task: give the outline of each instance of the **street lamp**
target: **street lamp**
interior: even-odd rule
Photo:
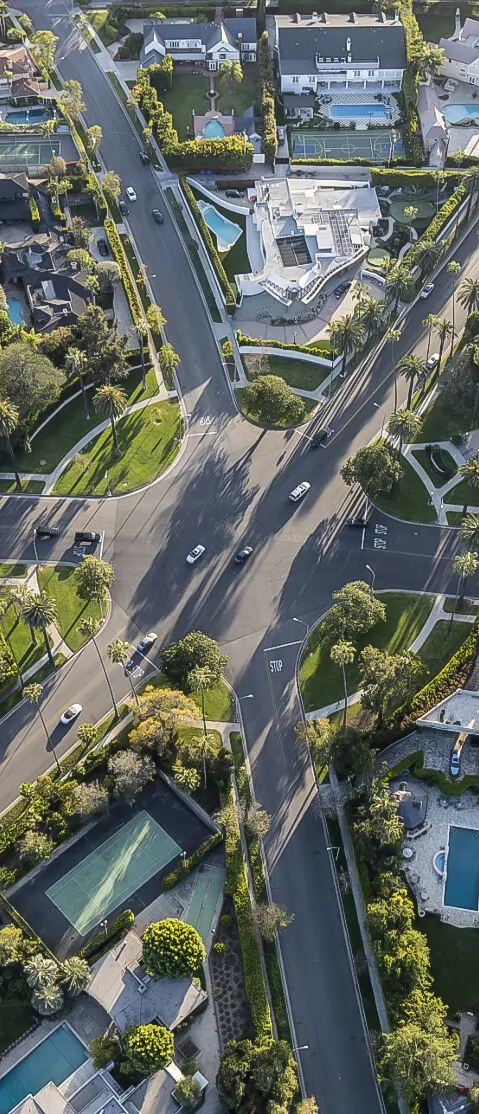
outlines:
[[[377,403],[373,401],[373,406],[376,408],[381,410],[383,414],[381,429],[380,437],[382,438],[384,429],[384,424],[387,411]]]
[[[371,591],[374,591],[374,585],[375,581],[376,573],[369,564],[366,564],[366,568],[371,574],[372,578],[370,588],[371,586]]]
[[[38,556],[36,540],[37,534],[37,528],[38,527],[34,526],[33,531],[33,544],[35,560],[35,561],[38,568]]]
[[[335,858],[336,863],[339,855],[340,849],[341,848],[332,846],[327,846],[326,850],[329,852],[336,852],[335,857]]]
[[[308,634],[309,630],[309,625],[307,622],[296,617],[292,617],[292,621],[305,625],[306,629],[306,634]]]
[[[108,469],[105,472],[105,477],[107,484],[107,489],[106,493],[107,497],[111,497],[112,494],[110,486],[109,476]]]
[[[303,1044],[305,1045],[293,1047],[292,1049],[292,1053],[298,1052],[302,1050],[306,1050],[310,1049],[308,1044]]]

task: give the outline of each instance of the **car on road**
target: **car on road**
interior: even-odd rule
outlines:
[[[354,516],[346,520],[345,525],[349,527],[364,528],[368,526],[369,522],[369,516],[361,515],[363,516]]]
[[[302,499],[310,489],[311,485],[308,481],[303,481],[294,489],[290,492],[289,496],[289,500],[296,503]]]
[[[334,429],[331,427],[326,427],[328,428],[323,428],[317,431],[311,439],[311,447],[324,447],[326,443],[334,433]]]
[[[164,218],[163,214],[161,210],[157,208],[152,209],[152,214],[155,220],[158,224],[163,224],[164,222]]]
[[[99,252],[102,257],[105,257],[109,255],[109,250],[106,241],[102,236],[97,241],[97,247]]]
[[[130,202],[136,202],[137,200],[137,196],[136,192],[133,187],[126,187],[125,192],[126,196]]]
[[[139,155],[140,159],[144,165],[148,165],[150,161],[148,156],[146,152],[140,151]]]
[[[427,299],[430,295],[434,289],[434,283],[427,283],[424,287],[420,294],[420,299]]]
[[[352,284],[351,281],[345,281],[340,284],[334,289],[334,293],[335,297],[339,300],[342,296],[345,293],[349,290]]]
[[[78,703],[74,703],[66,709],[66,711],[61,715],[60,720],[63,725],[68,725],[80,715],[82,711],[82,705]]]
[[[437,366],[439,362],[439,353],[436,352],[431,355],[427,361],[426,366],[428,371],[434,370]]]
[[[120,199],[118,203],[120,211],[122,214],[128,216],[130,212],[130,211],[126,204],[124,200]]]
[[[458,777],[460,770],[460,752],[453,750],[451,755],[450,762],[450,777]]]
[[[278,141],[279,143],[283,143],[285,139],[285,130],[283,126],[278,126],[277,129],[277,135]]]
[[[60,529],[56,527],[39,524],[35,529],[35,534],[36,538],[40,539],[55,538],[60,535]]]
[[[253,548],[250,546],[246,546],[236,554],[234,558],[234,562],[239,565],[243,565],[249,558],[253,552]]]
[[[91,531],[76,531],[74,537],[74,545],[89,544],[96,544],[100,542],[101,538],[101,534],[97,532]]]
[[[149,632],[139,643],[137,649],[139,652],[144,654],[156,641],[159,636],[154,632]]]
[[[205,547],[203,545],[199,544],[187,555],[186,560],[187,563],[192,565],[203,555],[205,551]]]
[[[225,192],[225,196],[229,198],[245,198],[245,191],[238,189],[226,189]]]

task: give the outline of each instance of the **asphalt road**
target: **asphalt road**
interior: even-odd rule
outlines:
[[[228,674],[241,700],[256,795],[274,818],[265,847],[273,895],[296,916],[281,937],[296,1043],[309,1045],[300,1055],[307,1094],[315,1094],[323,1114],[372,1114],[380,1109],[354,985],[311,768],[295,737],[294,726],[300,716],[295,676],[297,653],[305,627],[293,620],[313,621],[330,605],[331,591],[351,579],[364,577],[366,562],[376,570],[376,587],[447,591],[452,589],[451,559],[457,546],[457,531],[399,524],[381,514],[374,517],[361,549],[361,532],[344,528],[344,521],[359,502],[338,477],[343,460],[377,433],[381,418],[373,403],[392,410],[391,356],[386,347],[374,365],[348,381],[330,405],[328,419],[336,431],[326,450],[312,450],[300,432],[265,433],[237,416],[199,293],[164,203],[165,223],[160,228],[153,223],[150,209],[159,196],[153,172],[140,164],[137,139],[106,79],[70,20],[62,0],[24,0],[22,5],[38,27],[50,27],[60,38],[58,61],[63,77],[81,80],[87,103],[86,122],[103,128],[102,157],[139,196],[130,209],[130,223],[156,299],[168,319],[167,335],[182,357],[179,379],[190,424],[187,446],[173,473],[140,495],[96,501],[3,498],[0,503],[0,558],[33,558],[31,529],[40,515],[62,526],[62,537],[53,544],[41,542],[40,559],[70,560],[73,530],[83,527],[105,530],[105,555],[115,566],[112,619],[99,640],[100,647],[118,633],[134,641],[147,629],[157,629],[160,644],[198,627],[218,639],[229,656]],[[71,744],[75,732],[57,732],[59,714],[76,698],[84,705],[82,721],[96,721],[109,710],[109,694],[91,644],[45,686],[45,712],[60,754]],[[52,761],[31,707],[21,705],[2,725],[0,807],[6,807],[21,781],[33,777]],[[451,279],[442,274],[430,299],[413,308],[396,349],[397,360],[415,342],[422,353],[428,344],[420,322],[429,312],[450,316]],[[463,266],[462,278],[479,271],[476,231],[455,254]],[[294,508],[287,498],[289,491],[304,478],[313,485],[305,501]],[[232,565],[232,553],[248,542],[256,551],[244,569]],[[191,569],[184,555],[199,541],[207,547],[203,559]],[[108,667],[118,696],[125,695],[127,684],[119,668]],[[387,527],[386,549],[375,548],[376,525]],[[399,381],[400,402],[408,389]],[[458,306],[458,325],[465,315]]]

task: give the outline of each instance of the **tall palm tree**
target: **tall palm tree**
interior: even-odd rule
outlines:
[[[133,326],[133,331],[139,342],[140,348],[140,353],[142,376],[142,391],[146,390],[146,377],[145,364],[144,341],[144,335],[145,327],[144,323],[141,321]]]
[[[88,401],[85,388],[84,377],[88,368],[88,359],[86,353],[75,347],[71,347],[67,352],[66,357],[66,364],[71,368],[73,375],[77,376],[79,381],[82,394],[85,421],[90,421],[90,416],[88,406]]]
[[[41,1016],[49,1016],[57,1012],[62,1008],[64,1000],[63,991],[56,983],[45,984],[40,988],[33,992],[31,1001],[34,1008]]]
[[[360,322],[362,322],[362,309],[365,302],[369,295],[369,288],[365,283],[358,282],[353,292],[352,297],[357,304],[355,308],[355,315],[357,312],[357,317]]]
[[[346,727],[347,721],[347,715],[348,695],[346,673],[346,665],[352,664],[356,653],[356,649],[352,643],[346,640],[339,640],[336,644],[331,647],[330,654],[331,660],[341,668],[342,672],[344,692],[344,702],[343,727]]]
[[[446,264],[446,272],[452,276],[452,283],[453,287],[452,292],[452,309],[453,307],[452,320],[453,332],[451,342],[451,350],[452,352],[453,341],[456,330],[455,329],[455,297],[458,277],[461,270],[461,265],[456,261],[453,260]]]
[[[91,979],[91,973],[88,961],[75,954],[62,962],[61,969],[61,981],[66,987],[68,994],[72,997],[76,997],[86,989]]]
[[[479,548],[479,514],[468,513],[462,521],[460,529],[460,534],[461,540]]]
[[[458,470],[458,474],[461,478],[466,479],[467,483],[462,513],[462,517],[465,518],[467,512],[471,488],[477,489],[479,486],[479,460],[475,457],[467,460]]]
[[[410,354],[402,359],[398,366],[398,370],[402,373],[409,385],[406,405],[406,409],[410,411],[415,382],[427,373],[427,365],[424,359],[414,354]]]
[[[422,426],[422,418],[415,412],[405,408],[401,408],[396,412],[390,415],[387,424],[387,431],[394,437],[399,438],[398,451],[398,458],[400,458],[404,439],[408,443],[412,441],[418,434]]]
[[[475,197],[476,205],[479,195],[479,168],[476,166],[466,170],[461,180],[467,185],[469,196],[466,218],[466,223],[469,219],[472,205]]]
[[[95,647],[98,657],[102,667],[109,690],[115,714],[115,718],[118,719],[119,714],[113,691],[105,666],[104,662],[97,644],[95,636],[100,626],[99,622],[93,618],[85,618],[80,621],[79,626],[79,630],[82,635],[87,638],[91,638]]]
[[[462,605],[464,599],[467,579],[476,572],[479,564],[478,555],[477,551],[468,551],[463,554],[456,555],[453,560],[453,569],[458,575],[458,582],[453,609],[451,616],[449,627],[449,635],[450,635],[454,618],[458,603]]]
[[[39,595],[32,593],[22,606],[22,617],[29,627],[32,632],[38,630],[42,632],[44,639],[46,651],[52,668],[55,664],[48,635],[48,627],[57,621],[57,608],[55,602],[48,596],[46,592],[41,592]]]
[[[364,343],[364,330],[360,322],[352,315],[346,315],[338,319],[328,327],[328,334],[330,338],[334,338],[335,346],[341,348],[343,353],[341,369],[341,375],[344,375],[345,371],[346,361],[349,354]]]
[[[364,304],[361,316],[361,323],[365,331],[368,338],[373,335],[382,331],[386,323],[386,305],[384,300],[380,299],[369,298]]]
[[[104,385],[96,390],[93,399],[94,409],[103,420],[108,419],[111,425],[114,447],[114,452],[117,457],[121,455],[116,428],[116,422],[123,414],[127,406],[127,396],[125,392],[122,388],[112,385]]]
[[[416,250],[416,261],[420,269],[421,283],[426,275],[431,272],[439,260],[443,250],[440,244],[426,238],[420,241]]]
[[[205,735],[207,732],[205,713],[205,709],[204,692],[213,687],[215,683],[215,674],[207,667],[202,667],[198,666],[188,674],[188,681],[191,686],[201,693],[201,706],[203,722],[203,728]]]
[[[243,79],[243,70],[239,61],[227,61],[220,66],[218,78],[218,83],[223,89],[228,90],[241,83]]]
[[[451,336],[454,337],[454,330],[451,322],[444,318],[437,318],[433,327],[440,341],[439,354],[438,362],[434,377],[434,383],[439,376],[440,372],[444,348],[446,340]]]
[[[117,637],[107,645],[107,656],[110,661],[115,664],[120,664],[124,665],[131,656],[131,652],[129,643]],[[128,677],[134,698],[139,707],[138,697],[135,688],[134,683],[129,670],[125,670]]]
[[[397,373],[395,370],[395,344],[398,343],[401,337],[401,331],[394,328],[389,328],[386,335],[386,340],[390,342],[391,346],[391,370],[394,371],[394,412],[396,412],[398,400],[397,387]]]
[[[406,301],[411,298],[414,290],[414,283],[408,267],[403,264],[398,264],[389,271],[386,281],[386,295],[391,295],[394,300],[394,304],[393,315],[397,316],[398,307],[400,301]]]
[[[460,285],[458,293],[458,300],[461,305],[466,308],[468,314],[479,309],[479,279],[468,278]]]
[[[18,408],[11,402],[7,399],[0,399],[0,437],[2,437],[5,443],[15,477],[15,481],[17,489],[22,490],[22,485],[15,456],[11,442],[11,436],[18,427],[19,416]]]
[[[430,349],[432,336],[432,329],[438,320],[437,315],[431,313],[421,322],[423,327],[428,329],[428,341],[426,357],[426,362],[428,361],[430,353]]]
[[[38,714],[41,720],[47,740],[52,750],[58,770],[61,769],[59,761],[41,709],[41,701],[43,693],[43,686],[39,683],[33,683],[24,687],[23,694],[24,698],[36,706]]]
[[[445,60],[444,51],[440,48],[432,44],[430,45],[424,42],[416,63],[417,72],[422,79],[428,80],[432,77],[436,76],[440,73]]]

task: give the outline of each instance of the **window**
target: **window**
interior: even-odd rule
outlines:
[[[180,44],[179,41],[170,41],[169,46],[172,48],[179,48]]]
[[[368,70],[368,72],[367,76],[370,77],[374,77],[375,75],[375,70]]]
[[[292,83],[296,83],[296,85],[299,81],[299,77],[297,76],[293,76],[291,80],[292,80]]]
[[[353,72],[353,76],[359,78],[360,76],[360,70],[354,70]]]

